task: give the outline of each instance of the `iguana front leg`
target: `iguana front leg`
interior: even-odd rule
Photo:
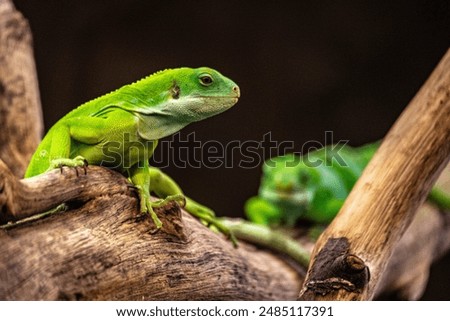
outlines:
[[[47,153],[47,159],[49,166],[47,170],[54,169],[63,166],[73,167],[80,166],[86,166],[87,160],[82,156],[78,155],[74,158],[70,158],[74,148],[80,143],[93,146],[103,141],[105,137],[108,137],[110,130],[107,120],[103,118],[89,117],[79,117],[72,119],[68,119],[59,123],[59,126],[54,126],[51,130],[48,135],[51,140],[49,148],[40,152]],[[121,111],[117,111],[110,114],[110,120],[120,119],[122,124],[133,124],[133,118],[127,113]]]
[[[171,195],[167,195],[164,200],[157,201],[155,202],[151,201],[150,192],[150,187],[152,183],[148,162],[144,161],[136,164],[129,170],[129,177],[134,186],[138,189],[139,196],[140,202],[140,207],[141,213],[149,213],[155,225],[158,229],[162,227],[162,223],[153,209],[159,207],[166,205],[168,202],[173,201],[183,202],[183,206],[185,202],[184,196],[180,193],[174,193]]]

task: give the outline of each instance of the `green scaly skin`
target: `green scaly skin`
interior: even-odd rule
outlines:
[[[328,224],[334,219],[357,180],[381,143],[377,142],[357,148],[342,145],[328,146],[300,157],[293,154],[282,156],[267,160],[263,166],[263,173],[258,195],[249,199],[245,205],[245,212],[250,221],[267,226],[284,226],[293,227],[301,218],[319,224]],[[446,210],[450,209],[450,196],[437,188],[433,188],[428,199],[442,209]]]
[[[189,68],[170,69],[158,72],[134,83],[122,87],[117,90],[81,105],[60,119],[48,132],[34,154],[24,177],[32,177],[61,166],[84,166],[86,162],[90,164],[103,166],[117,170],[127,176],[139,192],[141,212],[150,214],[157,228],[161,227],[161,222],[153,209],[173,200],[185,203],[185,207],[191,214],[216,227],[235,241],[229,230],[216,219],[213,211],[185,197],[179,186],[170,178],[159,171],[150,167],[148,162],[156,147],[159,139],[173,134],[191,123],[203,120],[227,110],[237,103],[240,93],[239,87],[232,81],[215,70],[205,67],[193,69]],[[152,202],[150,197],[152,191],[165,200]]]

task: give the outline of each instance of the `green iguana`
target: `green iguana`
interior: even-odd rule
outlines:
[[[122,87],[112,92],[81,105],[60,119],[47,133],[34,154],[25,175],[28,178],[62,166],[83,166],[87,163],[112,168],[124,174],[138,190],[139,194],[141,212],[150,214],[156,227],[159,228],[163,225],[153,209],[174,200],[184,203],[186,210],[203,221],[216,227],[235,241],[229,230],[216,219],[213,211],[184,196],[179,186],[166,175],[157,169],[149,167],[149,160],[157,146],[158,140],[174,133],[191,123],[205,119],[225,111],[237,103],[240,96],[240,89],[234,82],[213,69],[204,67],[195,69],[189,68],[170,69],[158,72],[136,82]],[[164,198],[160,201],[151,201],[150,192]]]

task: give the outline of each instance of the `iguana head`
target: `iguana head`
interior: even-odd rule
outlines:
[[[301,158],[293,154],[268,159],[263,166],[263,173],[258,195],[250,199],[247,203],[245,208],[247,215],[254,221],[255,216],[262,216],[255,219],[267,225],[276,225],[281,224],[291,226],[300,218],[305,214],[314,196],[315,190],[318,184],[318,176],[314,168],[309,167],[303,162]]]
[[[240,95],[240,90],[236,83],[221,74],[217,71],[206,67],[196,68],[197,69],[181,68],[171,75],[172,84],[170,91],[171,97],[173,101],[178,101],[174,104],[185,112],[191,117],[198,120],[215,115],[224,111],[236,104]]]
[[[142,80],[143,85],[141,90],[144,90],[143,96],[151,100],[148,108],[144,109],[140,107],[139,112],[145,114],[159,114],[176,117],[188,123],[204,119],[225,111],[237,103],[240,96],[240,90],[236,83],[221,74],[216,70],[206,67],[198,68],[185,68],[169,69],[158,72]]]
[[[135,114],[139,119],[138,130],[141,137],[148,140],[155,140],[172,134],[189,124],[215,115],[225,111],[237,103],[240,96],[240,90],[236,83],[213,69],[205,67],[199,68],[180,68],[163,70],[149,76],[133,84],[121,88],[120,93],[122,98],[118,106]]]
[[[298,206],[306,205],[310,199],[310,195],[311,190],[318,182],[318,178],[315,174],[314,168],[307,166],[302,159],[294,154],[289,154],[277,157],[267,160],[263,166],[263,173],[261,185],[259,193],[262,197],[276,201],[281,201],[287,203],[291,203]]]

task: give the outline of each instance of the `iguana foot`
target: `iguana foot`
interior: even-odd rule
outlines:
[[[186,199],[184,195],[180,194],[175,194],[177,195],[170,195],[168,196],[164,199],[152,202],[151,203],[153,208],[165,206],[168,203],[173,201],[178,202],[181,207],[185,207],[186,203]]]
[[[148,213],[152,219],[157,229],[159,229],[162,227],[162,223],[153,209],[164,206],[173,201],[180,203],[180,206],[184,207],[186,203],[185,196],[180,194],[167,196],[165,199],[156,201],[151,201],[150,194],[146,192],[143,188],[139,186],[135,186],[139,193],[140,203],[140,207],[141,213]]]
[[[63,166],[72,167],[76,168],[77,167],[83,167],[86,175],[86,169],[88,165],[87,161],[84,157],[80,156],[76,157],[72,159],[68,158],[60,158],[54,159],[50,161],[50,165],[47,171],[50,170],[58,168],[62,169]],[[77,170],[77,174],[78,176],[78,172]]]
[[[217,230],[229,238],[235,248],[238,246],[238,242],[233,232],[226,226],[222,223],[220,219],[207,213],[190,213],[194,216],[198,218],[207,225],[211,228],[212,227],[216,228]]]

